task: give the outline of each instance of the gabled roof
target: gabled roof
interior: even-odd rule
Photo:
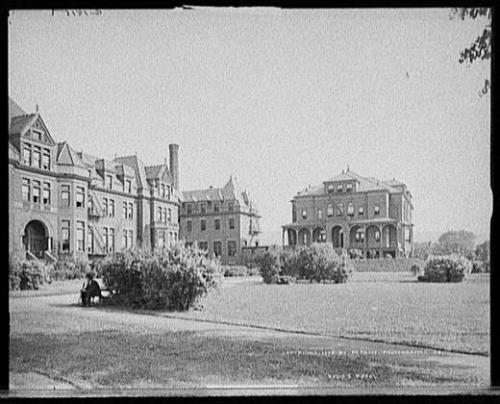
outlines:
[[[25,111],[14,101],[13,101],[9,96],[8,101],[9,116],[8,114],[9,120],[9,125],[12,119],[12,118],[16,116],[27,115],[26,111]]]
[[[86,166],[82,160],[77,152],[72,148],[69,145],[66,141],[57,144],[58,147],[56,160],[58,164],[70,165],[84,167],[82,166]]]
[[[129,156],[123,156],[114,158],[114,162],[120,162],[129,166],[134,169],[136,181],[138,188],[146,188],[147,183],[147,179],[145,167],[143,162],[135,155]]]
[[[348,170],[324,182],[330,182],[354,180],[358,182],[358,192],[375,191],[386,191],[390,193],[399,193],[402,191],[395,186],[405,185],[401,182],[394,180],[390,182],[381,181],[373,177],[363,177],[356,173],[350,170]],[[319,185],[309,187],[297,193],[297,196],[320,195],[325,195],[324,183]]]
[[[36,121],[37,115],[38,114],[25,114],[27,115],[16,116],[11,119],[10,126],[10,134],[20,134],[24,133],[24,131]]]
[[[233,176],[230,176],[229,181],[221,188],[211,188],[199,190],[183,191],[184,201],[187,202],[212,201],[238,201],[242,205],[252,206],[253,204],[247,190],[242,190],[237,181]]]

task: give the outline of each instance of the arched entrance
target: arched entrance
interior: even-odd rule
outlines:
[[[299,245],[309,245],[310,243],[310,237],[311,237],[309,229],[303,228],[298,232]]]
[[[288,245],[291,246],[295,246],[297,243],[297,234],[295,230],[293,229],[287,229],[288,239]]]
[[[28,223],[25,229],[24,233],[23,242],[25,250],[29,251],[39,258],[43,258],[44,251],[48,250],[48,233],[46,228],[44,224],[37,220],[33,220]]]
[[[326,236],[325,231],[323,228],[315,228],[313,231],[313,235],[312,235],[314,244],[315,243],[322,242],[324,242],[326,241]]]
[[[343,231],[341,226],[334,226],[332,229],[332,239],[333,247],[336,248],[343,248],[344,246],[344,236]]]

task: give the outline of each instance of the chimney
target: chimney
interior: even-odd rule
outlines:
[[[169,153],[170,151],[169,160],[169,167],[171,174],[173,178],[173,185],[175,189],[179,190],[179,165],[178,154],[179,146],[176,144],[170,144],[169,147]]]

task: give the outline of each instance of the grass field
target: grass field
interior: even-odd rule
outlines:
[[[350,282],[343,284],[312,284],[264,285],[259,277],[242,279],[231,283],[226,281],[222,289],[209,295],[205,301],[204,310],[172,314],[178,316],[256,325],[311,332],[335,336],[354,337],[377,341],[396,342],[468,353],[485,354],[489,352],[490,318],[489,275],[473,275],[465,282],[452,284],[418,283],[411,274],[377,273],[355,273]]]

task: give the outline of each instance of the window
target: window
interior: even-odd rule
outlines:
[[[68,220],[62,220],[61,223],[61,232],[62,246],[61,244],[62,251],[69,251],[70,249],[70,221]]]
[[[375,241],[380,241],[380,232],[377,230],[376,230],[374,235],[375,237]]]
[[[365,237],[364,238],[365,234],[363,230],[364,229],[359,229],[356,231],[355,238],[356,242],[363,242]]]
[[[108,228],[103,228],[104,237],[104,241],[106,253],[110,251],[109,246],[110,245],[109,240],[109,233]]]
[[[126,192],[128,193],[132,193],[132,191],[131,180],[126,180]]]
[[[229,218],[229,229],[234,229],[235,227],[235,219],[233,218]]]
[[[23,178],[22,181],[22,197],[23,201],[30,201],[30,180],[25,178]]]
[[[222,242],[220,241],[214,241],[213,244],[213,249],[215,257],[220,257],[222,254]]]
[[[214,203],[214,204],[213,208],[214,212],[218,213],[220,211],[220,207],[218,203]]]
[[[192,222],[193,221],[189,220],[186,222],[186,226],[187,232],[191,232],[192,230]]]
[[[339,203],[338,205],[337,203],[337,216],[343,216],[344,212],[344,207],[343,203]]]
[[[44,149],[42,159],[42,168],[46,170],[50,170],[50,150],[48,149]]]
[[[329,193],[332,193],[334,190],[334,185],[331,183],[329,183],[327,189]]]
[[[133,230],[129,230],[128,233],[128,248],[133,248],[134,243],[133,234]]]
[[[42,200],[43,204],[50,204],[51,202],[51,196],[50,183],[46,182],[44,182],[43,187]]]
[[[108,216],[108,200],[105,196],[103,199],[103,214],[104,216]]]
[[[158,236],[158,240],[157,247],[159,248],[163,248],[165,244],[165,233],[162,229],[160,232],[159,230],[157,234]]]
[[[114,217],[115,215],[115,201],[113,199],[109,199],[109,215],[110,217]]]
[[[214,223],[215,230],[220,230],[220,219],[216,219],[215,218]]]
[[[231,257],[235,257],[236,255],[236,241],[228,241],[228,256]]]
[[[330,217],[334,215],[334,208],[333,203],[329,203],[327,207],[327,216]]]
[[[205,231],[206,229],[206,220],[202,219],[200,223],[201,227],[201,231]]]
[[[172,213],[170,208],[168,208],[167,211],[167,221],[170,223],[172,219]]]
[[[208,242],[204,241],[200,241],[199,244],[199,249],[207,251],[208,249]]]
[[[77,251],[85,252],[85,223],[82,221],[77,221],[76,226],[76,231]]]
[[[348,216],[353,216],[354,214],[354,206],[352,202],[349,202],[347,206],[347,212]]]
[[[109,250],[110,252],[114,252],[115,248],[115,230],[114,228],[110,228],[109,231]]]
[[[380,213],[380,208],[377,204],[374,208],[374,215],[378,216]]]
[[[233,212],[234,208],[234,207],[232,203],[230,203],[229,202],[228,207],[229,212]]]
[[[23,150],[23,160],[24,164],[29,165],[31,166],[32,162],[32,154],[31,149],[29,146],[25,146]]]
[[[106,178],[106,187],[111,190],[112,188],[112,177],[111,175],[107,175]]]
[[[301,215],[302,219],[307,219],[307,210],[305,209],[303,209]]]
[[[157,220],[158,222],[162,222],[163,216],[162,207],[158,207],[157,210]]]
[[[93,252],[94,250],[94,235],[92,231],[90,231],[88,232],[87,243],[87,248],[88,252]]]
[[[37,140],[41,141],[42,139],[42,133],[38,131],[32,130],[31,131],[32,137]]]
[[[297,216],[295,206],[293,206],[292,209],[292,222],[296,222],[297,220]]]
[[[189,204],[187,206],[187,214],[192,214],[192,206],[193,205]]]
[[[134,210],[134,205],[131,201],[129,204],[128,215],[128,219],[131,219],[132,221],[134,214],[133,215]]]
[[[40,203],[40,182],[38,181],[33,181],[33,202],[36,203]]]
[[[317,217],[320,221],[323,217],[323,212],[321,208],[320,207],[317,211]]]
[[[123,219],[127,219],[128,217],[128,206],[127,202],[123,202],[122,204],[123,210]]]
[[[343,186],[340,184],[338,184],[337,187],[337,192],[342,192],[343,190]]]
[[[84,195],[85,189],[82,187],[76,187],[76,207],[79,208],[77,207],[83,208],[85,204],[85,193]]]
[[[168,184],[166,187],[166,199],[170,200],[170,196],[171,192],[170,187]]]
[[[359,207],[358,210],[358,214],[359,216],[363,216],[364,214],[364,209],[363,207]]]
[[[165,188],[165,184],[162,183],[160,186],[160,194],[162,198],[165,198],[165,193],[166,195]]]
[[[353,189],[353,184],[351,183],[347,183],[346,186],[346,192],[351,192]]]
[[[39,168],[41,167],[41,148],[36,146],[35,146],[33,154],[33,166]]]
[[[61,188],[61,196],[62,206],[67,207],[71,206],[70,205],[70,189],[69,185],[62,185]]]
[[[212,203],[213,202],[209,201],[207,203],[207,209],[209,212],[212,208]]]
[[[128,248],[128,232],[125,228],[123,231],[122,240],[122,247],[126,249]]]
[[[206,213],[206,206],[203,202],[203,204],[201,204],[201,212],[202,214]]]

